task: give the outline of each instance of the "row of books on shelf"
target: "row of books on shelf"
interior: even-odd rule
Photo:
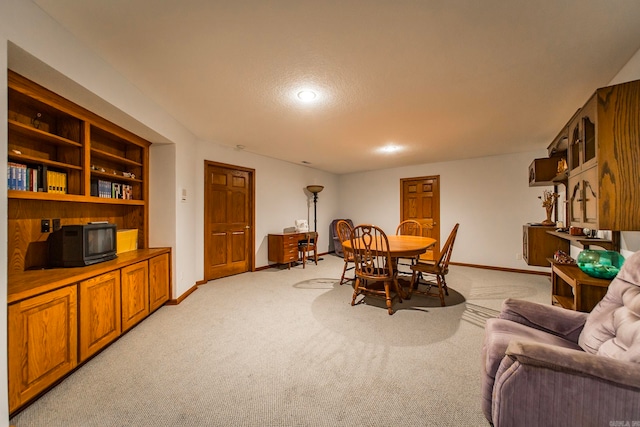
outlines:
[[[118,183],[97,179],[91,179],[91,196],[103,198],[110,198],[128,200],[133,200],[133,186],[126,184]]]
[[[7,175],[8,173],[8,189],[11,190],[65,194],[67,193],[67,174],[62,172],[48,170],[46,166],[42,165],[34,168],[24,164],[8,162]]]

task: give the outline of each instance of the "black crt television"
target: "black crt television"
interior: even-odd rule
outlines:
[[[77,267],[89,265],[114,259],[117,257],[116,251],[117,247],[117,229],[115,224],[103,223],[91,223],[80,225],[65,225],[50,234],[48,239],[49,251],[49,264],[53,267]]]

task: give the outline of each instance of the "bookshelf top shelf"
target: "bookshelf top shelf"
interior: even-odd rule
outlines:
[[[112,161],[118,162],[126,165],[138,167],[142,166],[142,163],[124,157],[118,156],[102,150],[97,149],[92,147],[91,152],[92,156]]]
[[[8,121],[10,133],[12,131],[24,136],[34,138],[58,145],[77,147],[82,147],[81,143],[47,132],[41,130],[25,124],[9,119]]]

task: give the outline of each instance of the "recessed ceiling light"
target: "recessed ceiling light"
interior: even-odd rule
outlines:
[[[317,96],[317,95],[314,91],[308,90],[303,90],[297,93],[297,97],[301,100],[305,102],[309,102],[314,100]]]
[[[395,153],[401,151],[402,151],[402,147],[398,145],[392,144],[388,144],[378,149],[377,151],[388,154]]]

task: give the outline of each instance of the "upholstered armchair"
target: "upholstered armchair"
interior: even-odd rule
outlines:
[[[640,424],[640,251],[627,259],[619,274],[610,284],[607,294],[591,313],[581,313],[553,306],[512,299],[505,300],[499,318],[487,320],[482,351],[482,408],[487,419],[496,427],[519,426],[603,426]]]

